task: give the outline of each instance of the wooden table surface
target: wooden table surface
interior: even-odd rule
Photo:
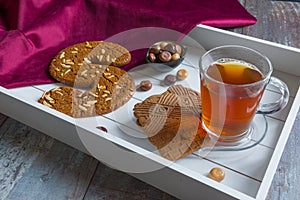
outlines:
[[[57,200],[66,199],[146,199],[152,200],[157,199],[169,200],[175,198],[161,191],[126,174],[108,167],[99,162],[95,159],[48,136],[12,119],[0,114],[0,199],[24,200],[27,199],[53,199]],[[284,1],[258,0],[240,0],[241,4],[252,14],[258,19],[257,23],[251,26],[229,29],[231,31],[294,47],[300,48],[300,2]],[[296,199],[300,199],[300,190],[298,189],[300,184],[300,112],[298,111],[297,117],[270,189],[268,193],[267,199],[284,199],[289,200]]]

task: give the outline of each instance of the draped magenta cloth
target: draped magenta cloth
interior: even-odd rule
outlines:
[[[256,23],[256,19],[247,12],[240,4],[237,0],[154,0],[148,1],[144,0],[0,0],[0,85],[4,87],[9,88],[55,82],[48,74],[48,67],[51,60],[61,49],[73,44],[90,40],[105,40],[118,34],[133,29],[145,27],[157,27],[164,28],[180,32],[186,34],[194,27],[199,24],[204,24],[217,27],[231,27],[248,25]],[[131,64],[124,68],[127,70],[142,62],[144,58],[141,53],[132,50],[133,55]],[[129,31],[128,36],[132,36],[133,31]],[[164,38],[168,39],[168,35],[164,35]],[[126,41],[126,36],[121,36]],[[148,36],[143,40],[147,40]]]

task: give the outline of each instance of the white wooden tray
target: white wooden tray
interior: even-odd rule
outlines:
[[[136,92],[133,98],[123,107],[112,113],[96,117],[80,119],[72,118],[40,104],[37,101],[44,91],[53,88],[61,84],[50,84],[18,88],[8,90],[0,86],[0,112],[32,127],[42,132],[91,155],[114,168],[120,169],[181,199],[264,199],[266,195],[298,111],[300,103],[300,94],[299,90],[300,80],[300,69],[298,65],[300,61],[300,50],[242,35],[200,25],[190,32],[189,36],[198,42],[206,49],[226,44],[237,44],[247,46],[259,50],[269,57],[275,68],[273,75],[286,82],[290,90],[290,99],[287,107],[278,113],[267,116],[268,130],[265,138],[256,146],[247,150],[226,152],[221,151],[211,152],[203,157],[195,153],[174,163],[164,159],[157,153],[155,147],[151,145],[135,122],[132,110],[133,106],[150,95],[164,92],[167,88],[159,84],[166,74],[160,74],[151,68],[129,71],[135,80],[137,87],[141,80],[150,79],[153,84],[152,90],[145,92]],[[199,80],[197,67],[201,53],[193,45],[186,41],[189,46],[187,57],[182,65],[167,74],[176,74],[177,70],[183,68],[189,71],[188,80],[177,83],[199,90]],[[206,177],[212,167],[221,167],[227,174],[221,184]],[[278,98],[279,94],[271,88],[267,89],[262,101],[270,101]],[[98,125],[107,128],[108,133],[98,130]],[[253,141],[258,140],[259,135],[254,135]],[[258,128],[264,121],[258,120]]]

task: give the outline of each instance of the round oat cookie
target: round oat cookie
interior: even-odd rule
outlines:
[[[49,67],[49,71],[51,76],[58,81],[65,84],[73,87],[74,86],[80,88],[87,88],[91,87],[98,82],[99,74],[101,74],[105,68],[109,65],[120,67],[130,62],[131,56],[128,50],[120,45],[109,42],[99,41],[86,41],[88,42],[79,43],[68,47],[60,51],[52,61]]]
[[[129,51],[124,47],[118,44],[110,42],[103,42],[98,45],[93,50],[87,57],[86,63],[90,63],[99,64],[104,64],[119,67],[121,67],[127,64],[131,61],[131,55]]]
[[[68,47],[60,51],[52,60],[49,67],[49,71],[51,76],[58,81],[65,84],[70,86],[74,86],[75,79],[77,82],[76,86],[81,87],[87,87],[91,86],[94,82],[93,80],[83,76],[77,80],[76,79],[78,72],[82,73],[85,70],[80,68],[84,65],[84,59],[95,47],[101,43],[101,41],[91,41],[89,42],[79,43]],[[84,68],[88,68],[85,65]]]
[[[124,105],[124,104],[130,100],[134,93],[135,89],[135,84],[133,78],[125,71],[119,68],[112,66],[108,66],[99,79],[98,83],[90,90],[84,93],[81,97],[90,100],[88,101],[94,100],[98,100],[95,104],[95,109],[97,115],[105,114],[113,111]]]
[[[83,102],[83,98],[77,98],[82,95],[82,92],[76,89],[70,87],[64,86],[60,87],[55,88],[43,93],[42,97],[38,100],[38,102],[44,105],[63,113],[73,117],[81,117],[84,112],[84,115],[94,115],[95,111],[94,111],[93,107],[85,108],[87,107],[82,107],[83,104],[89,102]]]
[[[49,107],[57,110],[68,115],[76,118],[83,117],[88,117],[100,115],[108,113],[113,111],[117,109],[127,103],[133,95],[135,90],[135,86],[133,78],[125,71],[119,68],[112,66],[107,66],[103,72],[99,75],[99,79],[98,83],[93,86],[92,89],[82,92],[76,89],[69,87],[65,86],[53,89],[44,93],[42,97],[39,100],[39,102]]]

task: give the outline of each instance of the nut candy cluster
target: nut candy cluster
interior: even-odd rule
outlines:
[[[184,50],[181,45],[178,44],[174,42],[160,42],[151,46],[149,50],[148,57],[149,62],[156,63],[164,63],[180,59],[183,55],[184,54]]]

